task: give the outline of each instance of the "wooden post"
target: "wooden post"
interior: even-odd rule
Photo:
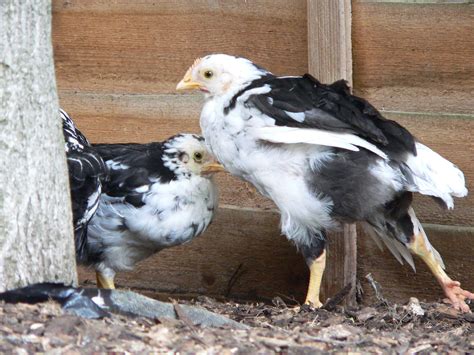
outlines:
[[[341,79],[346,79],[352,87],[352,56],[351,33],[351,0],[308,0],[307,6],[308,36],[308,72],[323,82],[330,82]]]
[[[351,0],[308,0],[307,4],[308,40],[308,71],[322,82],[327,83],[340,79],[346,79],[352,87],[351,13]],[[333,295],[350,282],[353,286],[350,293],[346,299],[346,304],[355,303],[356,270],[357,266],[356,225],[345,225],[342,233],[330,233],[328,237],[329,241],[328,253],[329,261],[323,283],[324,294],[328,297]]]

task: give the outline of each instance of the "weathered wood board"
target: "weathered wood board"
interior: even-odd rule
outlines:
[[[188,117],[175,117],[171,115],[172,104],[168,104],[170,116],[157,111],[157,119],[148,112],[154,108],[145,104],[146,108],[141,112],[142,106],[139,98],[135,101],[130,98],[113,100],[108,96],[104,98],[98,95],[88,100],[84,99],[81,94],[70,98],[71,107],[70,114],[77,119],[79,126],[92,142],[146,142],[154,140],[160,140],[179,132],[199,132],[199,125],[198,118]],[[457,116],[401,114],[385,113],[386,117],[397,121],[409,129],[418,139],[461,168],[464,172],[468,189],[474,190],[474,167],[472,163],[474,159],[474,117]],[[454,210],[447,211],[441,208],[428,197],[417,196],[415,208],[422,222],[427,223],[459,225],[474,225],[474,193],[462,199],[456,199]],[[250,186],[227,174],[216,176],[221,193],[221,203],[249,207],[256,207],[264,209],[274,208],[273,203],[260,195]],[[198,97],[195,101],[190,101],[190,105],[198,107],[201,103]],[[130,110],[122,104],[129,100],[134,106]],[[181,102],[184,106],[186,102],[184,98]]]
[[[331,82],[342,78],[352,85],[352,64],[351,17],[351,0],[308,0],[307,4],[308,38],[308,73],[325,82]],[[340,236],[329,235],[336,241],[333,245],[333,264],[335,268],[333,273],[329,272],[325,280],[340,278],[339,284],[341,288],[347,285],[352,285],[344,302],[348,305],[354,304],[356,300],[355,294],[356,289],[357,251],[356,240],[357,236],[355,225],[344,225],[343,230]]]
[[[279,232],[279,215],[274,212],[264,212],[250,209],[230,208],[220,208],[215,220],[204,235],[185,245],[165,250],[139,264],[134,272],[118,274],[116,281],[118,286],[174,294],[202,294],[214,296],[226,296],[245,299],[271,298],[278,295],[300,299],[304,299],[307,283],[307,268],[303,259],[296,250]],[[94,275],[81,272],[82,281],[85,278],[94,279]],[[233,286],[231,281],[234,276]]]
[[[181,131],[199,132],[198,118],[202,102],[202,94],[175,94],[174,87],[188,66],[199,53],[200,46],[224,52],[230,48],[223,45],[224,38],[233,37],[233,48],[245,48],[247,41],[260,43],[259,51],[249,47],[241,54],[251,56],[262,56],[260,63],[281,74],[295,74],[307,71],[306,26],[306,2],[294,1],[281,12],[265,10],[266,1],[232,4],[228,1],[214,8],[204,1],[197,1],[191,6],[184,1],[160,1],[158,7],[152,0],[133,3],[125,1],[114,2],[114,6],[98,1],[89,1],[86,7],[82,1],[54,1],[53,35],[60,101],[63,107],[72,115],[92,142],[145,142],[162,139]],[[378,97],[364,91],[368,84],[375,85],[383,90],[429,87],[436,91],[428,93],[430,100],[439,88],[440,79],[462,92],[458,99],[470,106],[474,85],[471,73],[472,60],[465,60],[463,65],[452,61],[452,71],[462,71],[466,77],[458,80],[455,75],[441,74],[450,67],[438,61],[437,51],[445,51],[436,41],[455,42],[459,48],[450,51],[456,56],[474,54],[474,42],[469,37],[460,45],[442,33],[440,39],[424,39],[425,33],[433,30],[430,18],[444,10],[449,14],[460,14],[460,19],[450,22],[447,30],[459,32],[456,36],[463,36],[466,20],[470,25],[471,7],[464,5],[425,5],[417,12],[420,5],[367,3],[355,1],[353,30],[355,87],[356,91],[368,95],[379,109],[386,106]],[[474,173],[471,162],[474,156],[474,148],[471,138],[474,134],[474,117],[387,115],[397,119],[422,140],[465,170],[469,188],[474,180]],[[469,225],[473,223],[474,199],[473,195],[458,202],[458,208],[448,213],[438,209],[430,200],[422,199],[417,209],[421,218],[428,223]],[[273,204],[231,177],[220,177],[223,203],[249,207],[272,208]],[[227,15],[235,21],[236,17],[250,26],[245,32],[229,24],[225,33],[220,30],[221,22],[203,31],[214,41],[210,44],[188,24],[213,21],[228,21]],[[429,52],[433,54],[422,63],[414,58],[410,62],[406,56],[413,52],[401,47],[407,36],[417,52]],[[423,37],[412,36],[391,17],[403,20]],[[450,111],[451,97],[447,95],[438,100],[444,107],[442,111]],[[404,98],[411,102],[422,102],[425,98],[407,93]],[[254,20],[259,15],[266,21],[264,32]],[[392,109],[418,109],[411,107],[392,105]],[[404,65],[419,68],[407,74]],[[392,99],[400,96],[395,91],[388,94]],[[393,43],[394,48],[385,48],[385,43]],[[399,37],[395,32],[394,25],[398,31],[405,31]],[[460,22],[459,31],[452,22]],[[449,84],[453,80],[460,85]],[[428,111],[437,110],[434,105]],[[391,35],[390,41],[385,36]]]
[[[308,55],[309,59],[308,64],[308,72],[323,82],[330,82],[341,79],[346,80],[352,86],[353,65],[352,67],[352,46],[351,31],[352,27],[351,8],[351,0],[308,0]]]
[[[303,259],[292,245],[279,233],[279,216],[277,212],[229,207],[224,207],[220,209],[216,219],[204,235],[185,245],[165,250],[139,264],[133,272],[119,273],[116,282],[119,287],[131,288],[154,295],[165,294],[176,297],[203,294],[217,297],[224,296],[240,299],[270,299],[276,296],[303,301],[307,287],[308,271]],[[393,256],[386,250],[382,252],[369,237],[359,230],[358,235],[358,273],[367,301],[371,299],[372,292],[364,277],[369,271],[382,286],[384,294],[388,299],[396,301],[405,301],[411,296],[429,300],[439,299],[442,295],[441,290],[425,265],[420,262],[416,262],[417,274],[408,266],[399,264]],[[446,263],[448,274],[460,280],[467,289],[474,290],[474,278],[472,278],[472,255],[474,255],[474,228],[466,227],[447,227],[432,225],[426,225],[425,229],[432,243],[442,254]],[[329,242],[328,263],[328,274],[336,274],[333,269],[343,265],[342,260],[336,260],[333,251],[343,234],[335,232]],[[326,276],[323,280],[325,292],[322,296],[322,300],[333,295],[342,288],[342,280],[329,279]],[[95,283],[95,277],[91,270],[82,269],[80,273],[81,282]],[[229,287],[233,278],[235,279],[233,286]]]
[[[378,107],[386,110],[420,112],[443,112],[472,114],[474,110],[474,59],[474,3],[447,4],[375,3],[355,0],[353,4],[353,45],[354,85],[356,93],[367,98]]]
[[[105,2],[100,0],[80,1],[55,0],[53,8],[53,40],[59,91],[67,90],[98,93],[144,93],[149,94],[174,93],[176,85],[196,58],[207,54],[219,52],[250,57],[258,63],[273,71],[295,74],[305,71],[307,67],[306,16],[306,0],[297,0],[289,2],[282,0],[232,1],[211,2],[204,0],[189,1],[181,0],[154,0]]]
[[[157,295],[163,294],[178,296],[185,296],[202,294],[217,297],[228,297],[249,300],[261,299],[268,300],[278,295],[285,299],[302,302],[306,294],[308,278],[308,269],[302,257],[295,248],[279,231],[279,214],[273,211],[265,211],[232,207],[227,206],[220,208],[216,219],[205,234],[185,245],[165,250],[139,264],[133,272],[120,272],[116,279],[116,287],[131,288]],[[341,275],[341,277],[324,277],[322,299],[329,297],[342,289],[344,285],[343,269],[344,265],[343,255],[336,252],[343,240],[343,231],[339,233],[332,233],[328,246],[328,258],[327,275]],[[91,269],[81,268],[79,274],[82,283],[93,284],[96,277]]]
[[[309,70],[307,7],[305,0],[287,2],[283,0],[229,1],[210,2],[203,0],[190,1],[153,0],[104,2],[100,0],[53,0],[53,38],[60,103],[73,117],[92,142],[146,142],[160,140],[179,132],[200,132],[198,119],[202,103],[201,94],[177,94],[174,87],[195,58],[211,52],[224,52],[248,57],[277,74],[296,75]],[[409,129],[422,141],[456,164],[465,171],[468,188],[474,189],[474,100],[474,5],[432,5],[381,3],[353,0],[352,44],[355,93],[366,97],[389,118],[397,120]],[[118,275],[118,285],[152,292],[227,295],[228,283],[240,263],[242,272],[228,294],[233,297],[252,299],[285,295],[302,301],[306,292],[307,272],[304,262],[293,246],[280,235],[274,205],[249,186],[228,175],[219,175],[217,179],[221,192],[221,203],[264,210],[260,211],[224,208],[206,235],[187,245],[166,251],[140,264],[135,272]],[[416,275],[406,268],[400,268],[395,259],[379,252],[364,235],[358,237],[359,276],[366,292],[370,294],[363,277],[369,271],[382,283],[387,297],[402,300],[411,295],[434,300],[441,295],[439,288],[422,265]],[[431,240],[444,256],[449,269],[473,290],[472,280],[469,276],[471,247],[474,243],[471,231],[437,228],[428,230]],[[416,213],[424,223],[474,226],[474,199],[473,194],[457,202],[454,211],[442,211],[429,198],[416,198]],[[327,297],[338,291],[343,281],[325,278]],[[330,252],[330,267],[343,268],[342,257]],[[90,272],[81,272],[83,278],[93,278]],[[339,237],[330,247],[344,241]]]
[[[285,10],[276,14],[264,8],[265,1],[234,5],[225,2],[221,7],[209,7],[208,2],[198,1],[190,7],[184,2],[161,1],[157,7],[151,0],[132,4],[124,0],[107,5],[100,1],[90,1],[86,7],[82,1],[54,1],[53,34],[60,101],[62,105],[75,119],[80,127],[93,142],[145,142],[162,139],[181,131],[199,132],[198,118],[202,102],[202,94],[174,94],[174,87],[186,68],[194,59],[200,46],[209,45],[189,27],[181,27],[176,36],[187,37],[192,44],[177,40],[171,52],[169,47],[159,49],[156,38],[170,42],[168,22],[199,21],[192,16],[215,18],[216,13],[222,12],[231,16],[240,16],[251,24],[255,16],[269,17],[268,30],[261,36],[261,29],[253,28],[240,32],[231,27],[224,35],[217,25],[206,31],[216,47],[227,36],[231,36],[236,47],[244,47],[247,40],[258,41],[254,38],[264,36],[268,42],[258,50],[248,48],[244,55],[266,55],[261,62],[277,73],[292,74],[305,72],[308,64],[306,45],[306,27],[298,24],[297,17],[304,23],[306,6],[302,1],[292,2],[293,11]],[[386,114],[390,118],[398,120],[424,142],[465,170],[469,188],[474,180],[474,173],[471,162],[474,156],[472,137],[474,133],[474,116],[420,116]],[[353,34],[355,52],[367,42],[377,41],[376,49],[384,53],[389,51],[380,44],[388,42],[387,38],[377,38],[386,32],[379,17],[401,16],[408,21],[424,24],[433,10],[436,15],[447,6],[447,14],[461,12],[460,29],[464,28],[465,16],[469,18],[472,7],[464,5],[424,5],[423,19],[418,22],[418,12],[414,12],[420,5],[355,3]],[[438,67],[437,56],[433,55],[425,62],[401,60],[385,69],[375,62],[368,67],[363,60],[373,59],[371,52],[365,49],[359,53],[368,53],[365,59],[354,52],[354,72],[361,80],[355,79],[356,92],[362,90],[367,82],[387,90],[408,85],[423,86],[426,80],[436,91],[438,86],[431,84],[428,74],[416,75],[418,81],[387,79],[385,75],[405,72],[403,65],[418,65],[420,71],[428,66]],[[473,223],[474,199],[472,195],[460,201],[454,211],[445,213],[427,199],[422,199],[417,209],[422,220],[431,223],[468,225]],[[231,177],[220,177],[223,203],[249,207],[272,208],[272,203]],[[467,93],[473,86],[474,75],[467,75],[456,89]],[[135,25],[127,16],[140,16],[152,29],[143,36],[143,25]],[[439,48],[436,42],[423,40],[417,46],[436,54]],[[467,39],[456,51],[469,54],[474,45]],[[470,70],[473,62],[466,59],[465,64],[453,63],[453,70]],[[153,59],[144,59],[142,51],[162,53]],[[440,99],[447,112],[452,101],[449,95]],[[413,103],[423,101],[423,96],[406,95],[406,99]],[[430,30],[432,25],[413,28],[418,34]],[[407,51],[401,47],[389,59],[394,60]],[[384,103],[367,93],[379,108],[384,108]],[[297,53],[286,52],[284,48],[298,46]],[[468,98],[463,94],[457,99],[472,102],[472,92]],[[112,17],[113,21],[98,21],[95,17]],[[402,27],[388,19],[388,23],[401,31]],[[445,84],[454,74],[442,76]],[[162,65],[161,61],[169,61],[174,68]],[[133,43],[140,34],[142,38],[139,45]],[[357,31],[372,29],[370,35]],[[410,107],[392,106],[397,109],[410,109]],[[398,37],[393,33],[392,41],[398,41]],[[120,21],[130,25],[121,28]],[[120,78],[110,77],[111,71]],[[374,29],[371,22],[379,24]],[[276,17],[278,24],[271,21]],[[392,98],[400,95],[391,93]],[[449,41],[442,35],[441,40]],[[96,35],[100,29],[101,36]]]

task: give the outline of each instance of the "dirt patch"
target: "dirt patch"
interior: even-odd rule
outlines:
[[[347,351],[412,353],[417,352],[427,353],[452,351],[459,352],[474,352],[474,318],[472,314],[460,315],[444,304],[434,303],[420,303],[413,299],[409,305],[378,305],[348,309],[338,308],[333,311],[313,310],[307,307],[288,307],[281,298],[275,298],[272,305],[262,303],[244,304],[232,302],[221,302],[205,297],[200,297],[196,300],[183,302],[189,304],[196,304],[250,326],[248,330],[236,330],[225,328],[206,328],[190,324],[186,319],[179,320],[132,318],[116,315],[100,320],[89,320],[66,314],[55,304],[51,302],[38,305],[14,305],[0,303],[0,353],[66,352],[70,353],[85,352],[139,352],[150,351],[190,353],[200,352],[209,353],[260,353],[311,354],[318,351],[331,352]]]

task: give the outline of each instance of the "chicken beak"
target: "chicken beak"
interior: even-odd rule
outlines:
[[[177,91],[189,90],[202,89],[202,85],[198,83],[193,81],[192,79],[190,70],[188,70],[184,77],[178,84],[176,88]]]
[[[224,172],[225,171],[224,167],[220,164],[214,161],[211,162],[207,163],[206,162],[203,166],[201,170],[201,174],[204,175],[209,175],[220,172]]]

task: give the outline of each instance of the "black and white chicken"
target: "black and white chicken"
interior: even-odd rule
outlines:
[[[344,222],[360,221],[375,238],[385,243],[398,260],[405,260],[413,266],[411,252],[421,257],[430,268],[454,307],[466,311],[470,310],[464,299],[474,299],[474,294],[463,289],[445,273],[442,258],[430,243],[412,207],[412,196],[414,192],[431,196],[448,208],[453,208],[453,197],[464,197],[467,193],[463,174],[457,167],[418,141],[404,128],[397,123],[386,119],[366,100],[352,95],[344,80],[329,85],[323,84],[311,76],[278,77],[245,59],[222,54],[216,54],[197,59],[177,86],[177,90],[198,89],[206,94],[200,120],[202,132],[212,153],[231,173],[251,183],[264,195],[272,199],[280,210],[282,232],[295,243],[305,258],[310,271],[310,279],[306,301],[316,307],[322,306],[319,298],[320,284],[326,261],[326,231],[338,227]]]
[[[192,134],[179,134],[164,141],[145,144],[98,144],[91,146],[86,138],[77,128],[66,112],[59,110],[62,118],[70,182],[77,261],[81,264],[96,268],[98,287],[114,288],[114,277],[117,271],[132,269],[135,264],[162,249],[185,243],[204,232],[210,223],[217,208],[218,192],[212,178],[214,173],[224,170],[213,159],[207,150],[202,137]]]
[[[165,141],[146,144],[97,144],[92,147],[102,157],[108,168],[108,180],[104,184],[97,211],[89,224],[87,241],[88,255],[83,264],[94,266],[96,270],[98,287],[114,288],[114,278],[117,271],[131,270],[136,263],[165,248],[183,244],[204,232],[211,222],[217,207],[218,199],[217,189],[212,179],[214,173],[222,170],[221,166],[215,162],[207,150],[202,137],[191,134],[178,134]]]
[[[84,135],[77,128],[69,115],[64,111],[60,109],[60,115],[62,119],[63,133],[65,140],[65,149],[69,173],[69,177],[75,239],[75,244],[77,260],[80,262],[86,259],[88,254],[87,245],[87,228],[88,224],[98,207],[102,186],[102,180],[106,178],[107,174],[107,169],[105,163],[92,147]]]

